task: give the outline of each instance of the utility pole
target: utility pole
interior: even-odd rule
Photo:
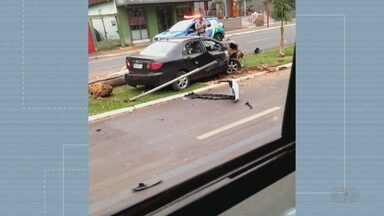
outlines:
[[[243,7],[244,12],[244,16],[247,16],[246,12],[247,14],[246,0],[244,0],[244,9]]]
[[[225,12],[224,10],[225,13],[224,14],[226,19],[228,17],[227,8],[227,0],[223,0],[224,2],[224,8]]]
[[[272,0],[264,0],[263,4],[264,2],[265,11],[267,18],[267,28],[269,28],[269,24],[270,8],[270,4]]]

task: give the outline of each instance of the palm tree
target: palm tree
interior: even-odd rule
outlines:
[[[284,33],[284,21],[287,21],[291,19],[291,17],[290,17],[292,9],[291,4],[292,1],[286,0],[273,0],[272,3],[273,12],[272,15],[274,19],[279,21],[281,22],[280,33],[281,34],[280,41],[280,47],[279,56],[284,57],[285,55]]]

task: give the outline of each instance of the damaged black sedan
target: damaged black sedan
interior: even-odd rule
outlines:
[[[216,75],[220,73],[226,73],[228,66],[228,52],[226,47],[218,41],[210,38],[202,37],[176,37],[157,41],[151,44],[138,54],[126,57],[126,66],[128,71],[125,75],[125,79],[128,85],[135,87],[141,85],[152,87],[158,86],[185,74],[195,69],[203,66],[213,61],[217,61],[216,65],[207,68],[189,76],[180,79],[176,82],[172,84],[173,89],[180,90],[187,88],[191,82]]]

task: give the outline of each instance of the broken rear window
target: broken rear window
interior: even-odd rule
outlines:
[[[171,42],[162,41],[160,42],[155,42],[150,45],[140,52],[141,55],[153,56],[158,57],[164,57],[178,44]]]

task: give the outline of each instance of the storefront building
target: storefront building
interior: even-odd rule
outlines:
[[[209,2],[198,2],[194,4],[195,11],[205,15],[218,17],[219,18],[232,18],[251,15],[249,14],[256,11],[264,10],[263,1],[265,0],[213,0]]]
[[[89,28],[91,29],[92,37],[96,50],[106,49],[118,46],[128,46],[139,43],[151,41],[155,35],[166,30],[186,15],[194,15],[199,14],[205,16],[214,16],[221,19],[238,17],[246,14],[246,8],[259,2],[259,5],[263,0],[89,0]],[[238,26],[242,26],[240,21],[232,25]]]
[[[89,28],[92,34],[89,40],[92,40],[96,49],[96,50],[107,49],[118,46],[125,45],[125,43],[122,39],[119,29],[122,27],[119,21],[119,16],[114,0],[89,0],[88,21]]]
[[[194,2],[208,2],[208,0],[143,0],[116,0],[116,4],[119,16],[119,19],[122,23],[122,32],[123,40],[128,44],[132,44],[150,41],[157,34],[168,29],[178,21],[182,20],[185,15],[192,15],[194,11]]]
[[[93,38],[96,43],[97,50],[106,49],[116,46],[127,46],[139,43],[148,42],[157,34],[168,29],[178,21],[183,19],[185,15],[191,15],[195,13],[194,7],[194,3],[199,2],[207,2],[211,0],[103,0],[89,0],[89,26],[93,33]]]

